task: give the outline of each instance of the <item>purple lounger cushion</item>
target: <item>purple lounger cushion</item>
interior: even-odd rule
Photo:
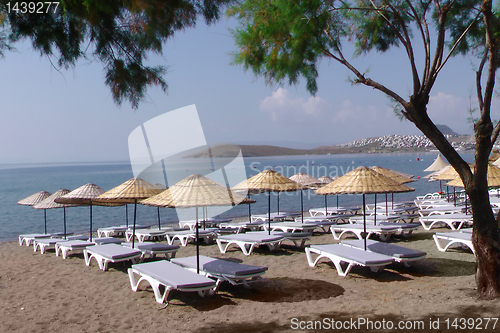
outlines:
[[[204,256],[199,256],[200,264],[200,269],[208,273],[211,273],[215,275],[242,276],[249,275],[253,275],[263,273],[267,271],[268,267],[262,266],[258,266],[242,264],[220,259],[212,258]],[[187,257],[172,259],[171,262],[186,268],[192,268],[196,269],[197,265],[196,256]]]
[[[99,238],[94,238],[93,241],[94,242],[98,245],[111,244],[119,244],[123,243],[123,240],[112,237],[103,237]]]
[[[412,249],[388,243],[379,242],[371,240],[367,240],[367,248],[369,251],[401,259],[407,259],[412,258],[425,257],[427,253],[422,251]],[[351,240],[349,241],[342,241],[342,244],[346,244],[360,249],[364,249],[364,240]]]
[[[115,260],[130,257],[136,255],[141,255],[142,253],[141,251],[124,247],[116,244],[108,244],[104,245],[97,245],[90,248],[87,250],[91,253],[97,254],[103,257],[108,259]]]
[[[145,263],[132,265],[132,268],[145,275],[152,277],[164,285],[173,287],[175,289],[192,288],[215,287],[215,281],[206,277],[199,275],[177,265],[164,260],[160,261],[156,261]]]

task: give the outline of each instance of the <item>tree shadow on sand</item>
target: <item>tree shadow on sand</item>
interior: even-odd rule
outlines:
[[[193,332],[198,333],[226,333],[275,332],[279,333],[288,332],[305,332],[318,333],[327,331],[344,332],[367,332],[371,331],[382,332],[406,331],[411,332],[442,332],[465,331],[497,332],[500,328],[500,323],[493,320],[487,321],[488,317],[493,318],[498,311],[498,307],[491,305],[476,305],[461,308],[455,312],[430,313],[416,318],[388,314],[372,316],[364,312],[347,313],[343,312],[328,312],[309,317],[286,318],[283,325],[276,321],[268,322],[255,320],[251,322],[237,323],[211,323]]]

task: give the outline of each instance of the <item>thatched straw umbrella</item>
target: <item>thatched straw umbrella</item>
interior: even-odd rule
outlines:
[[[161,190],[140,178],[133,178],[102,194],[95,198],[95,201],[98,201],[107,203],[130,204],[134,204],[134,220],[133,225],[132,248],[135,248],[135,239],[137,207],[137,201],[148,198],[161,192]]]
[[[60,189],[53,194],[48,197],[37,204],[33,206],[33,208],[38,209],[42,209],[47,210],[45,209],[63,208],[64,233],[64,239],[66,239],[67,230],[66,229],[66,217],[65,208],[68,207],[73,207],[78,205],[72,204],[62,204],[55,202],[56,199],[70,192],[68,189]]]
[[[22,205],[29,206],[33,206],[39,203],[51,195],[52,194],[46,191],[40,191],[25,198],[18,201],[17,204]],[[46,209],[44,209],[44,233],[47,234],[47,224]]]
[[[313,188],[321,184],[321,182],[316,178],[307,174],[303,173],[298,173],[288,178],[298,183],[304,187],[300,190],[301,198],[301,219],[303,224],[304,217],[303,210],[304,212],[303,203],[303,189],[308,189]]]
[[[487,177],[488,187],[495,188],[496,188],[500,187],[500,168],[491,163],[489,163],[487,171]],[[460,178],[457,173],[457,177],[445,184],[447,186],[464,188],[465,187],[463,183],[461,178]],[[466,215],[467,213],[467,195],[465,195]],[[475,168],[474,167],[472,170],[473,174],[475,170]]]
[[[398,183],[403,184],[416,181],[415,179],[412,179],[413,175],[410,175],[399,172],[391,169],[385,168],[378,166],[372,166],[371,169],[389,178]],[[392,208],[394,208],[394,198],[393,193],[391,193],[392,199],[391,198],[392,204]],[[388,213],[387,200],[387,193],[385,193],[386,197],[386,214]],[[376,213],[376,202],[377,196],[375,193],[375,215]]]
[[[180,208],[196,208],[196,227],[197,249],[197,271],[199,274],[199,239],[198,216],[198,207],[223,206],[234,206],[240,204],[248,204],[254,202],[224,186],[208,178],[198,174],[194,174],[182,180],[160,193],[147,199],[141,201],[140,203],[144,205],[157,207]]]
[[[90,210],[90,223],[89,238],[92,242],[92,223],[93,221],[92,208],[94,205],[103,206],[119,206],[124,204],[116,203],[110,203],[99,201],[95,201],[96,197],[106,192],[101,188],[94,184],[88,183],[60,197],[55,199],[55,203],[66,204],[75,204],[85,206],[89,206]]]
[[[348,173],[329,184],[317,190],[316,194],[322,195],[333,194],[363,194],[364,238],[365,251],[366,249],[366,228],[365,195],[368,194],[384,193],[399,192],[407,192],[414,191],[414,189],[405,185],[395,182],[391,179],[367,167],[359,167]]]
[[[271,218],[270,209],[270,192],[278,192],[296,191],[302,189],[302,185],[295,182],[273,170],[267,169],[250,178],[239,183],[232,188],[233,191],[248,191],[248,193],[257,193],[268,192],[268,224],[269,226],[268,231],[270,235],[270,222]]]

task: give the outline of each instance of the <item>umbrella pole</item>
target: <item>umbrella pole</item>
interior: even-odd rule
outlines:
[[[304,215],[303,200],[303,190],[301,190],[301,215],[302,223],[304,223]]]
[[[442,183],[440,179],[439,183],[440,181],[440,192],[442,192]]]
[[[327,198],[327,195],[325,195],[325,216],[329,215],[328,214]]]
[[[387,193],[385,193],[385,197],[386,201],[385,199],[386,203],[386,216],[388,216],[388,202],[387,204],[388,197]],[[393,201],[392,204],[393,206]]]
[[[66,241],[66,218],[65,207],[63,207],[63,213],[64,229],[63,227],[64,234],[64,238]]]
[[[126,223],[127,229],[129,224],[128,221],[129,223],[128,218],[128,206],[129,205],[125,204],[126,214]]]
[[[90,203],[90,235],[89,237],[91,243],[92,241],[92,221],[93,223],[92,218],[92,203]]]
[[[454,199],[454,206],[456,206],[456,188],[454,187],[453,197]]]
[[[132,248],[135,248],[135,238],[136,226],[136,222],[137,204],[137,199],[134,199],[134,214],[133,227],[132,244]]]
[[[363,227],[364,232],[363,236],[364,242],[364,249],[366,252],[367,248],[367,244],[366,235],[367,235],[366,228],[366,219],[365,202],[365,194],[363,194],[363,221],[364,229]]]
[[[251,222],[251,204],[248,204],[248,210],[249,218],[249,222]],[[250,201],[250,195],[248,192],[247,197]]]
[[[206,230],[206,223],[207,215],[209,214],[205,215],[205,209],[206,208],[202,207],[203,221],[203,230]]]
[[[375,192],[375,198],[374,205],[375,203],[374,210],[374,225],[376,225],[377,209],[377,195]]]
[[[161,231],[161,226],[160,211],[160,207],[157,207],[158,224],[159,231],[160,229]]]
[[[198,207],[196,207],[196,246],[197,264],[197,274],[199,274],[199,265],[200,267],[199,260],[199,255],[200,257],[199,250],[199,235],[198,218]]]
[[[337,194],[336,199],[337,210],[339,207],[339,197]]]
[[[394,193],[391,193],[391,199],[392,209],[394,209]]]
[[[448,186],[446,187],[447,191],[447,200],[449,203],[449,187]]]
[[[271,222],[270,205],[270,199],[271,199],[270,195],[270,191],[268,191],[268,235],[270,235],[270,226]]]
[[[280,192],[277,192],[277,211],[278,215],[280,213],[279,200],[279,196]]]
[[[47,218],[46,209],[44,209],[44,222],[45,220],[44,225],[44,229],[46,235],[47,233]]]

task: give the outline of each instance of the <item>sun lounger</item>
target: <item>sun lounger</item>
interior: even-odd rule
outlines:
[[[94,239],[92,240],[96,245],[115,244],[119,244],[123,243],[123,240],[112,237],[100,237],[96,238],[92,238]]]
[[[168,306],[168,298],[169,294],[172,290],[176,290],[188,292],[197,292],[202,296],[216,287],[216,282],[211,279],[192,272],[177,265],[169,262],[165,260],[157,261],[132,265],[132,267],[128,269],[128,273],[132,289],[135,293],[143,281],[147,281],[152,286],[156,301],[161,304],[166,302]],[[160,289],[160,286],[165,287],[163,294]],[[135,279],[138,274],[139,280]]]
[[[309,240],[312,235],[312,233],[302,232],[284,232],[272,231],[271,234],[276,236],[280,236],[283,237],[283,241],[289,241],[293,242],[296,247],[304,247],[306,241]],[[264,231],[263,233],[268,233]]]
[[[63,259],[66,259],[67,257],[68,252],[73,251],[82,251],[88,247],[89,246],[93,246],[96,244],[92,242],[76,240],[68,241],[61,240],[61,241],[56,243],[55,246],[55,250],[56,256],[59,256],[59,254],[62,254]]]
[[[319,228],[319,225],[315,223],[310,222],[306,223],[306,222],[302,223],[298,222],[274,222],[270,224],[271,230],[272,231],[280,231],[289,233],[298,232],[302,232],[311,233],[315,230],[313,229]],[[264,230],[268,230],[268,226],[267,223],[264,227]]]
[[[331,226],[330,229],[335,240],[339,240],[346,234],[352,233],[359,239],[363,239],[364,228],[363,224],[345,224],[341,225]],[[399,228],[394,226],[374,225],[366,224],[366,238],[368,238],[373,234],[378,235],[382,241],[387,240],[391,235],[399,232]]]
[[[165,237],[169,245],[174,245],[175,240],[179,240],[182,246],[186,246],[190,241],[196,241],[196,231],[192,231],[188,229],[184,230],[178,230],[166,231]],[[211,244],[216,236],[215,232],[210,229],[205,230],[199,229],[198,234],[199,238],[203,239],[206,244]]]
[[[229,246],[233,244],[239,246],[245,255],[250,255],[255,247],[256,246],[264,245],[268,246],[270,251],[277,249],[284,238],[282,236],[274,235],[270,235],[266,232],[249,232],[247,233],[231,235],[222,235],[216,240],[221,253],[226,253]]]
[[[111,226],[113,227],[99,228],[97,231],[98,237],[108,237],[115,236],[119,237],[120,236],[124,236],[128,228],[127,226]]]
[[[434,214],[423,217],[421,216],[419,220],[424,230],[429,230],[433,228],[436,224],[440,226],[445,224],[453,230],[458,230],[462,228],[466,224],[471,224],[473,219],[472,215],[462,214]]]
[[[161,243],[145,242],[139,243],[134,245],[134,248],[142,252],[141,261],[149,254],[149,258],[154,258],[158,255],[162,254],[165,255],[166,259],[169,260],[172,258],[174,258],[177,252],[180,247],[176,245],[169,245]],[[127,247],[132,247],[132,243],[123,243],[120,245]]]
[[[416,230],[420,227],[420,223],[414,223],[396,222],[378,221],[377,219],[377,224],[378,226],[387,227],[392,227],[397,228],[397,230],[396,234],[400,235],[406,238],[408,237]],[[369,220],[368,219],[367,224],[371,227],[375,226],[374,222],[373,220]],[[356,223],[357,224],[362,225],[363,221]]]
[[[49,238],[53,235],[49,234],[26,234],[22,235],[19,235],[19,245],[22,246],[24,242],[27,245],[25,246],[30,246],[33,241],[37,239],[44,238]]]
[[[204,228],[202,227],[208,228],[217,227],[222,223],[227,223],[231,221],[231,219],[215,219],[211,218],[203,221],[198,221],[198,224],[200,228]],[[185,221],[179,221],[179,226],[180,228],[184,228],[188,227],[190,229],[194,231],[196,226],[196,220],[189,220]]]
[[[311,216],[324,215],[331,215],[336,214],[343,213],[347,212],[347,209],[343,207],[327,207],[325,210],[325,207],[321,207],[323,208],[313,208],[309,209],[309,212]]]
[[[268,268],[263,266],[246,265],[225,260],[212,258],[200,255],[199,257],[200,267],[200,273],[211,278],[218,279],[214,291],[217,291],[221,283],[226,281],[233,285],[244,285],[245,287],[249,287],[249,283],[257,281],[262,279],[262,276]],[[172,259],[171,262],[190,270],[196,272],[197,266],[197,256],[192,256],[188,257]]]
[[[149,229],[143,228],[145,229],[140,229],[135,231],[135,235],[139,242],[143,242],[147,240],[159,239],[159,240],[163,239],[167,231],[172,229]],[[131,242],[132,240],[133,234],[133,230],[127,230],[126,233],[126,238],[127,242]]]
[[[106,271],[110,262],[113,263],[127,261],[132,261],[133,263],[142,256],[142,252],[139,250],[129,248],[115,244],[107,244],[103,245],[96,245],[83,250],[86,265],[90,266],[92,258],[96,260],[101,270]]]
[[[271,221],[272,220],[281,221],[285,219],[288,216],[287,213],[280,213],[274,212],[270,214]],[[255,214],[251,216],[252,221],[262,221],[267,222],[269,218],[269,214]]]
[[[58,238],[56,238],[48,237],[50,238],[37,238],[33,240],[33,244],[34,252],[37,252],[38,248],[40,250],[41,254],[44,254],[47,249],[50,248],[54,248],[56,243],[64,241]]]
[[[408,248],[389,243],[380,242],[372,240],[366,240],[367,250],[373,252],[389,256],[393,258],[395,262],[399,262],[403,263],[406,267],[410,267],[413,262],[425,259],[426,255],[426,252],[421,251]],[[354,247],[360,249],[364,249],[364,240],[350,240],[348,241],[342,241],[341,244]]]
[[[262,230],[264,226],[265,222],[263,221],[257,221],[249,222],[251,221],[247,221],[245,222],[229,223],[225,223],[220,225],[220,228],[224,229],[225,228],[238,228],[238,229],[236,233],[241,233],[245,231],[255,231]]]
[[[453,245],[458,245],[462,247],[462,248],[467,247],[475,254],[475,250],[472,241],[472,233],[467,232],[453,231],[455,232],[436,233],[433,237],[437,247],[440,252],[445,252]]]
[[[310,247],[306,247],[305,251],[309,266],[314,267],[321,258],[328,258],[333,262],[339,276],[344,277],[348,274],[353,266],[357,265],[370,268],[373,272],[377,272],[393,262],[393,258],[392,257],[340,244],[329,244],[325,245],[311,245]],[[317,258],[313,261],[311,253],[319,254]]]

